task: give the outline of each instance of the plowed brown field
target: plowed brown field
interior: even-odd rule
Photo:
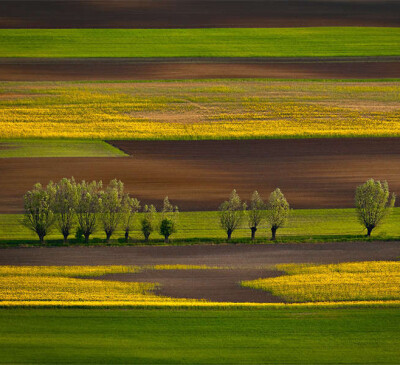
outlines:
[[[46,183],[50,180],[73,176],[77,179],[100,179],[107,182],[115,177],[125,182],[127,190],[142,201],[159,203],[166,194],[183,210],[215,210],[234,188],[246,199],[255,188],[266,197],[276,186],[281,188],[294,208],[335,208],[352,207],[355,187],[369,178],[388,180],[391,190],[400,194],[400,140],[396,138],[369,139],[254,140],[192,141],[117,141],[112,143],[132,156],[125,158],[20,158],[0,159],[0,213],[14,213],[22,211],[22,195],[37,182]]]
[[[307,60],[303,59],[213,59],[206,60],[146,59],[139,60],[131,59],[10,59],[0,58],[0,81],[57,81],[80,80],[148,80],[181,79],[234,78],[259,78],[332,79],[361,79],[400,78],[400,61],[396,58],[380,58],[346,59],[321,59],[315,58]]]
[[[400,11],[399,1],[361,0],[336,1],[332,0],[290,0],[286,1],[278,0],[154,0],[73,0],[1,0],[0,5],[0,28],[192,28],[215,27],[287,27],[310,26],[398,26],[400,22],[398,15]]]

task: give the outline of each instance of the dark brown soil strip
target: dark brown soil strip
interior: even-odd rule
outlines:
[[[400,139],[394,138],[357,139],[257,140],[193,141],[114,141],[114,145],[133,156],[124,158],[18,158],[0,159],[0,213],[17,213],[23,210],[23,194],[37,182],[46,184],[51,180],[56,181],[64,177],[73,176],[77,179],[110,181],[115,178],[123,180],[127,190],[142,201],[159,205],[166,195],[184,211],[205,210],[215,210],[234,188],[246,200],[256,188],[265,198],[277,187],[281,188],[293,208],[333,208],[354,207],[354,188],[369,178],[387,180],[392,191],[400,195]]]
[[[304,244],[231,245],[158,246],[128,247],[75,247],[41,248],[9,248],[0,250],[0,265],[135,265],[139,266],[152,265],[171,265],[175,264],[192,265],[202,265],[222,267],[230,267],[248,269],[261,268],[282,263],[333,263],[357,261],[398,260],[400,256],[400,242],[345,242],[342,243]]]
[[[400,5],[398,1],[360,0],[337,1],[333,0],[290,0],[286,1],[278,0],[154,0],[74,0],[1,0],[0,5],[0,28],[191,28],[214,27],[281,27],[326,26],[399,26]]]
[[[161,284],[154,294],[176,298],[201,299],[214,302],[238,302],[274,303],[285,302],[282,298],[277,297],[268,292],[244,287],[240,286],[240,282],[244,280],[253,280],[261,278],[277,277],[285,273],[274,270],[268,271],[264,269],[209,269],[205,270],[146,270],[139,273],[131,274],[111,274],[89,279],[129,282],[148,282]]]
[[[189,79],[230,78],[271,78],[316,79],[363,79],[400,78],[400,64],[399,60],[365,58],[365,59],[335,61],[318,59],[300,60],[242,60],[199,60],[157,60],[91,59],[70,60],[66,59],[39,60],[31,59],[0,59],[0,81],[57,81],[80,80],[156,80]]]

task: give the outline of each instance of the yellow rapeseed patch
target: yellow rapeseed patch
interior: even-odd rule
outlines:
[[[274,278],[268,278],[242,282],[243,286],[269,291],[273,294],[292,302],[328,302],[357,301],[387,301],[400,300],[400,262],[391,262],[380,261],[376,262],[366,262],[325,265],[278,265],[277,269],[285,271],[288,275]]]
[[[144,139],[214,139],[237,138],[331,137],[384,136],[400,136],[400,109],[398,103],[400,85],[396,82],[364,82],[244,81],[182,81],[167,83],[98,84],[88,82],[77,85],[72,83],[42,83],[36,84],[4,82],[0,84],[0,138],[32,138],[36,137],[51,138]]]
[[[0,305],[6,305],[22,303],[46,303],[53,302],[64,303],[104,302],[111,303],[115,302],[142,303],[165,303],[170,302],[183,303],[185,299],[174,299],[155,295],[153,291],[158,285],[154,283],[124,282],[87,279],[91,277],[115,273],[131,273],[139,271],[139,267],[125,266],[32,266],[25,267],[6,266],[0,266]]]

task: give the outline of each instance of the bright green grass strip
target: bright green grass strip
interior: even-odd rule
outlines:
[[[362,56],[395,56],[400,54],[400,28],[378,27],[312,27],[308,28],[231,28],[209,29],[20,29],[0,29],[0,57],[167,57],[327,57]]]
[[[277,234],[278,242],[312,242],[361,240],[366,232],[358,222],[354,209],[301,209],[292,211],[287,226],[278,230]],[[196,243],[201,242],[224,242],[226,237],[225,233],[219,226],[218,212],[212,211],[210,212],[181,212],[179,215],[178,232],[171,236],[172,244]],[[20,244],[37,242],[37,237],[19,223],[23,215],[11,214],[0,214],[0,244]],[[380,239],[385,240],[396,239],[400,238],[400,208],[394,208],[392,213],[380,228],[373,230],[372,239]],[[233,233],[233,239],[239,242],[249,242],[250,232],[245,223]],[[270,240],[270,230],[263,226],[257,232],[258,242],[265,242]],[[136,217],[135,229],[131,236],[136,243],[141,243],[143,238],[140,232],[139,222],[140,218]],[[49,243],[61,242],[61,235],[54,232],[46,237]],[[100,230],[93,235],[94,243],[102,243],[105,237],[105,233]],[[151,237],[151,244],[162,244],[162,237],[155,231]],[[113,244],[122,243],[123,232],[117,231],[113,237]]]
[[[399,363],[400,311],[396,308],[334,309],[300,309],[236,310],[176,310],[142,310],[22,309],[0,309],[0,363],[80,363],[115,364],[120,363],[187,364],[268,364],[272,363],[301,364],[379,364]]]
[[[81,141],[79,140],[42,140],[38,139],[18,140],[0,140],[0,158],[27,157],[117,157],[126,156],[126,154],[120,150],[103,141],[97,140],[92,141],[88,140]]]

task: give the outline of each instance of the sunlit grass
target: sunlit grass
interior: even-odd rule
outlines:
[[[285,227],[279,229],[277,233],[278,242],[303,242],[307,241],[318,242],[338,240],[342,241],[362,239],[366,232],[359,223],[354,209],[297,209],[291,211],[288,222]],[[219,216],[217,211],[210,211],[206,212],[180,212],[176,233],[170,237],[172,243],[180,244],[202,242],[224,242],[227,234],[219,227]],[[22,214],[0,214],[0,243],[5,244],[29,244],[38,242],[37,237],[21,224]],[[394,208],[386,221],[372,232],[372,239],[396,239],[400,237],[400,208]],[[134,229],[131,234],[131,244],[143,244],[143,237],[140,230],[140,212],[134,223]],[[241,227],[233,232],[233,240],[245,240],[250,243],[250,230],[244,221]],[[270,241],[271,233],[268,227],[264,224],[257,231],[258,242],[265,242]],[[92,244],[103,244],[106,235],[99,228],[92,237]],[[49,245],[56,240],[62,243],[62,236],[53,229],[46,238]],[[117,231],[113,236],[112,244],[124,244],[122,231]],[[155,231],[151,236],[150,244],[163,244],[163,238]],[[71,238],[72,245],[76,242],[72,233]]]

